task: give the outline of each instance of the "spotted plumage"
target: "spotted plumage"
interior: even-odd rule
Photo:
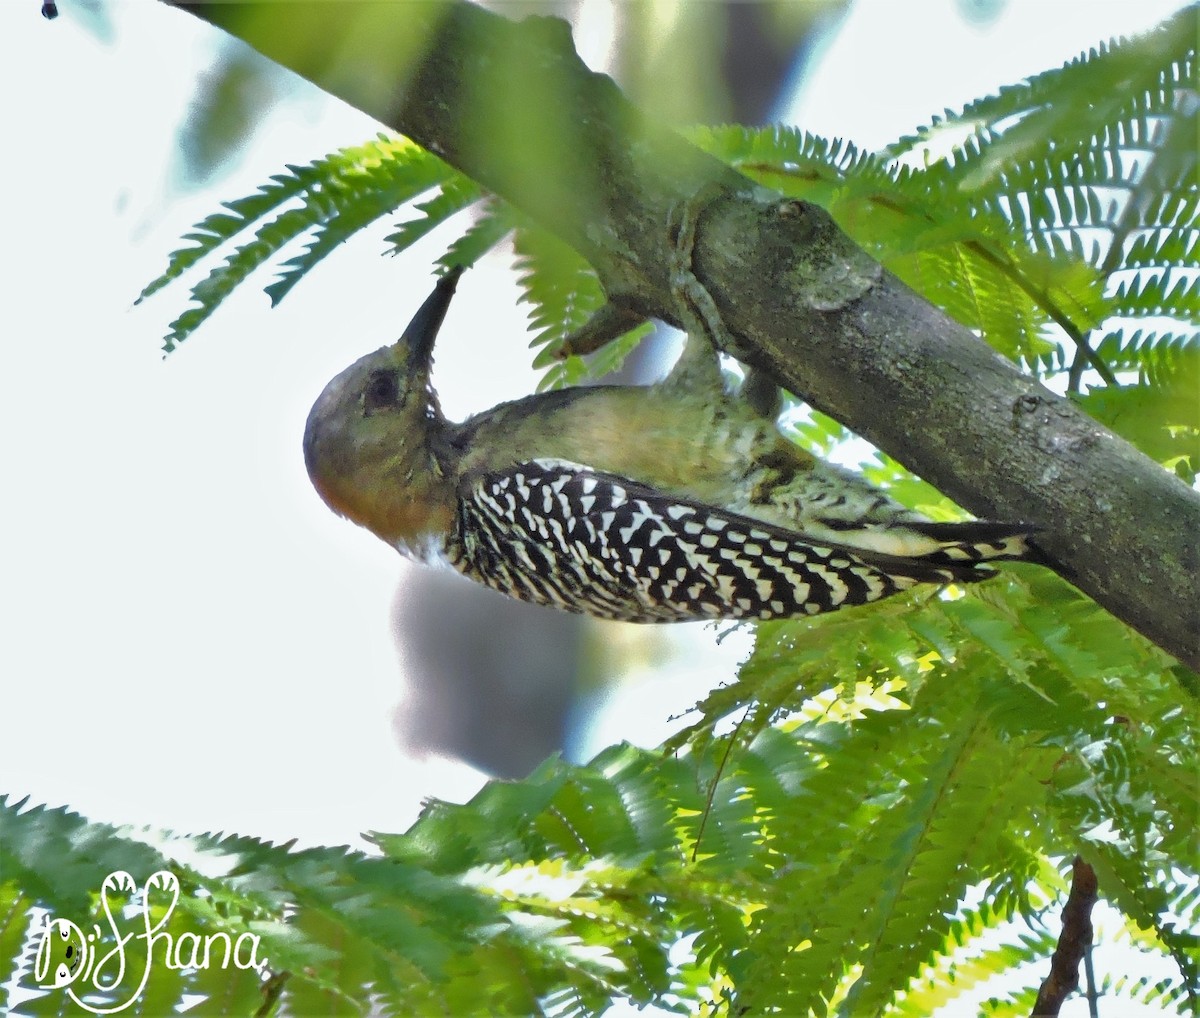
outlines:
[[[638,622],[670,622],[721,618],[764,619],[810,615],[874,601],[922,582],[935,583],[978,579],[989,574],[947,561],[904,559],[832,543],[820,543],[756,519],[664,494],[637,482],[564,461],[546,459],[517,464],[506,470],[466,477],[460,487],[456,524],[444,548],[451,565],[470,578],[516,598],[604,618]]]
[[[368,528],[407,555],[441,557],[471,579],[516,598],[605,618],[641,622],[799,617],[872,602],[922,583],[970,582],[992,574],[978,562],[1024,556],[1027,527],[993,522],[934,523],[902,507],[859,477],[813,458],[784,437],[753,403],[725,390],[712,351],[691,340],[680,364],[664,382],[648,387],[599,386],[538,395],[503,404],[459,425],[443,418],[429,380],[433,340],[454,288],[454,277],[445,277],[397,344],[361,359],[330,383],[311,411],[305,436],[305,459],[315,486],[331,507]]]

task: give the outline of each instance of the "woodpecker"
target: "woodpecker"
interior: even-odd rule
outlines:
[[[979,562],[1024,557],[1028,526],[990,522],[936,523],[903,507],[856,475],[813,457],[782,435],[764,401],[726,390],[714,349],[704,336],[690,336],[676,369],[662,382],[644,387],[608,385],[548,392],[506,403],[458,424],[444,418],[431,382],[432,348],[460,275],[458,269],[443,275],[398,342],[359,359],[329,383],[310,411],[303,441],[310,479],[327,505],[415,560],[443,559],[468,578],[515,598],[607,619],[646,623],[722,619],[773,619],[805,616],[872,602],[922,583],[972,582],[994,574]]]

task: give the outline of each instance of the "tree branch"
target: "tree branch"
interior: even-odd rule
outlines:
[[[1037,524],[1037,543],[1056,569],[1099,603],[1196,670],[1200,668],[1200,593],[1196,535],[1200,533],[1200,495],[1075,407],[1038,384],[881,268],[849,241],[823,210],[763,189],[669,132],[645,123],[608,77],[590,72],[576,56],[566,24],[546,17],[515,23],[464,2],[386,5],[348,0],[299,4],[178,3],[436,153],[573,245],[595,266],[611,300],[629,313],[674,320],[666,227],[670,208],[684,198],[712,192],[697,236],[696,267],[734,338],[733,354],[852,428],[977,515]]]
[[[1079,967],[1092,943],[1091,911],[1097,899],[1097,878],[1093,868],[1078,856],[1074,859],[1071,888],[1062,915],[1063,928],[1051,962],[1051,971],[1040,987],[1032,1013],[1033,1018],[1056,1018],[1066,997],[1077,988],[1079,983]]]

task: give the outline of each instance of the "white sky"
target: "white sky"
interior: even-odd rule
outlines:
[[[165,362],[158,351],[165,324],[184,306],[185,289],[172,287],[141,309],[130,304],[189,227],[226,199],[247,193],[287,162],[302,162],[375,133],[371,120],[307,91],[272,108],[235,171],[183,199],[164,182],[195,82],[216,53],[211,31],[185,14],[142,0],[109,5],[116,32],[111,46],[83,32],[65,0],[58,21],[44,22],[36,0],[0,3],[0,94],[3,104],[6,260],[0,315],[0,430],[4,460],[0,654],[0,788],[100,819],[193,831],[222,829],[310,843],[353,843],[359,830],[404,830],[424,796],[467,798],[480,778],[458,763],[410,760],[396,744],[390,718],[401,691],[388,618],[402,563],[374,538],[333,517],[311,493],[299,443],[307,409],[328,378],[362,353],[393,340],[428,289],[436,243],[395,260],[378,257],[388,223],[334,255],[272,312],[256,281]],[[1004,83],[1060,63],[1103,38],[1148,27],[1182,5],[1166,0],[1009,0],[989,25],[967,24],[953,0],[875,1],[857,4],[823,52],[792,114],[803,127],[875,147]],[[454,414],[526,392],[524,310],[502,264],[473,271],[443,330],[438,373],[445,406]],[[696,680],[692,664],[620,690],[592,736],[595,748],[624,737],[649,744],[746,650],[744,640],[712,652],[712,633],[699,632],[708,679]],[[592,2],[590,23],[602,31],[606,3]],[[171,717],[169,744],[154,736]]]

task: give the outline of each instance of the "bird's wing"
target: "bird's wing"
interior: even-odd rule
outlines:
[[[926,562],[855,549],[818,540],[720,508],[678,497],[632,480],[562,460],[536,460],[466,477],[459,487],[458,525],[449,550],[451,562],[468,576],[513,596],[598,616],[644,622],[723,618],[767,619],[810,615],[874,601],[922,582],[970,581],[991,575],[966,564]]]

